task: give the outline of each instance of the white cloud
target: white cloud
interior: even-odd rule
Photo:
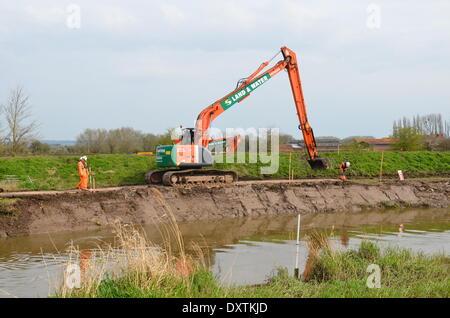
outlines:
[[[161,10],[163,15],[166,20],[173,24],[177,24],[184,21],[185,19],[185,14],[178,6],[171,4],[162,4],[160,7]]]
[[[199,21],[200,23],[204,22],[207,26],[224,30],[240,30],[257,29],[260,25],[259,23],[263,17],[261,16],[257,17],[252,9],[252,2],[248,3],[244,1],[222,1],[214,2],[208,1],[203,9],[202,20],[204,21]]]
[[[329,17],[328,10],[329,6],[323,6],[309,5],[302,2],[291,0],[282,0],[280,3],[280,11],[284,13],[285,17],[284,19],[290,27],[297,28],[310,28],[316,26],[323,21]]]
[[[35,22],[45,24],[50,24],[63,23],[65,18],[65,11],[63,7],[44,7],[26,6],[24,9],[25,14],[29,17]]]
[[[82,20],[89,22],[88,23],[89,25],[96,26],[105,29],[113,31],[124,31],[139,26],[140,21],[136,14],[126,8],[118,6],[101,5],[97,4],[91,6],[90,4],[86,7],[82,7],[83,14],[86,14],[86,18]]]

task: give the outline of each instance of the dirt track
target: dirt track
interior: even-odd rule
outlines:
[[[353,183],[343,183],[338,180],[316,180],[274,181],[242,181],[232,185],[208,187],[177,188],[158,186],[134,186],[98,189],[99,190],[82,192],[76,190],[66,191],[44,191],[5,193],[0,193],[0,237],[62,231],[91,229],[111,224],[118,219],[126,223],[141,224],[155,223],[167,220],[172,215],[179,221],[190,221],[216,219],[232,217],[327,212],[340,211],[357,211],[369,208],[381,208],[399,206],[415,206],[448,207],[450,203],[450,181],[423,182],[419,181],[396,182],[368,185]]]
[[[72,190],[62,190],[40,191],[29,191],[7,192],[0,193],[0,198],[17,198],[30,197],[44,195],[57,195],[69,193],[82,193],[77,188]],[[307,180],[303,179],[301,180],[293,180],[289,181],[283,180],[269,180],[247,181],[239,181],[234,183],[234,185],[240,185],[263,184],[281,184],[279,183],[287,184],[285,183],[291,184],[312,183],[333,182],[337,180],[331,179],[309,179]],[[147,188],[147,185],[143,185],[139,186],[131,186],[109,187],[86,191],[86,193],[101,192],[109,192],[121,190],[126,189],[130,189]]]

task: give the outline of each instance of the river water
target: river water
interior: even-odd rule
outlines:
[[[286,267],[293,274],[296,257],[296,238],[297,216],[273,215],[254,218],[238,218],[201,222],[180,223],[179,227],[187,247],[195,243],[208,249],[208,259],[212,270],[224,284],[252,284],[263,283],[274,271],[278,267]],[[423,252],[429,254],[450,253],[450,209],[392,209],[383,211],[367,211],[355,213],[328,213],[301,215],[299,264],[300,272],[304,266],[308,253],[304,237],[311,231],[322,231],[328,234],[334,248],[341,249],[357,248],[362,240],[375,240],[383,247],[397,246]],[[71,243],[82,249],[94,249],[100,245],[113,242],[114,235],[110,229],[103,228],[96,231],[53,233],[14,238],[0,239],[0,297],[46,297],[53,294],[59,283],[68,255],[65,251]],[[157,243],[161,241],[160,232],[155,225],[143,227],[149,240]],[[399,224],[403,224],[402,231]]]

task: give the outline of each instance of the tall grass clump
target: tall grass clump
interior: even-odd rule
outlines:
[[[308,260],[310,268],[307,276],[303,275],[301,280],[292,276],[286,268],[281,268],[264,284],[256,286],[245,286],[233,289],[228,293],[229,297],[272,297],[295,298],[388,298],[392,297],[411,298],[448,298],[450,294],[450,273],[449,269],[450,261],[446,255],[426,255],[422,253],[414,253],[409,250],[398,248],[381,249],[373,242],[363,241],[358,249],[343,251],[334,250],[331,246],[314,250],[315,244],[320,235],[313,234],[309,248],[310,252]],[[370,273],[366,270],[371,263],[379,266],[381,271],[381,288],[370,288],[366,285]]]
[[[206,293],[213,296],[218,294],[222,291],[216,284],[215,279],[208,268],[203,250],[196,245],[192,246],[195,253],[187,254],[181,234],[176,223],[170,222],[160,227],[160,232],[165,240],[161,247],[148,241],[145,234],[134,227],[117,223],[114,228],[115,234],[115,243],[100,247],[90,252],[88,259],[81,256],[87,251],[81,251],[71,246],[69,263],[79,262],[82,271],[81,287],[74,289],[68,289],[64,283],[56,295],[60,297],[97,297],[104,298],[143,297],[197,297]]]
[[[449,259],[443,255],[428,256],[423,253],[414,253],[410,250],[396,247],[382,250],[374,242],[363,241],[357,250],[349,250],[344,252],[326,248],[316,254],[312,263],[309,275],[309,282],[318,285],[322,291],[318,295],[322,297],[450,297]],[[379,266],[381,271],[381,288],[371,289],[367,287],[366,282],[369,275],[367,269],[370,264],[375,264]]]

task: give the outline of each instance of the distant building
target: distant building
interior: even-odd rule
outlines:
[[[336,137],[317,137],[315,138],[317,146],[319,152],[329,152],[338,151],[340,142],[340,139]]]
[[[76,141],[72,140],[40,140],[40,142],[45,143],[51,146],[74,146],[76,143]]]
[[[316,140],[317,148],[318,152],[329,152],[338,151],[340,139],[336,137],[316,137],[315,140]],[[307,151],[303,140],[294,140],[286,144],[280,146],[280,152]]]
[[[393,138],[379,138],[381,139],[373,138],[358,138],[354,140],[358,143],[363,143],[368,145],[375,151],[385,151],[394,150],[394,145],[395,139]]]
[[[299,151],[303,152],[304,150],[305,149],[301,147],[296,144],[290,143],[286,144],[279,145],[279,151],[282,152],[299,152]]]

